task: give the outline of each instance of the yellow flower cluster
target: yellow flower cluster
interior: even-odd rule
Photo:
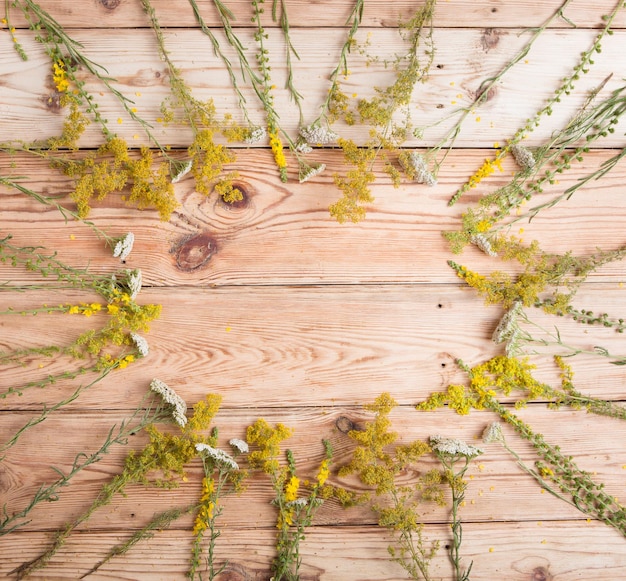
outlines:
[[[467,415],[471,409],[482,410],[495,398],[498,392],[508,396],[515,391],[525,392],[525,396],[516,402],[517,407],[523,406],[527,401],[548,396],[552,393],[552,389],[547,385],[536,380],[531,373],[536,367],[529,363],[527,359],[510,358],[503,355],[499,355],[472,368],[468,371],[470,379],[469,385],[452,384],[443,392],[437,392],[432,394],[423,402],[415,406],[419,410],[431,411],[447,405],[461,415]]]
[[[188,154],[193,161],[192,170],[195,179],[197,191],[206,195],[210,194],[217,179],[222,172],[225,164],[235,162],[235,157],[233,153],[223,145],[215,143],[213,130],[206,128],[196,132],[192,143],[188,149]]]
[[[215,500],[214,496],[215,490],[215,483],[212,478],[204,477],[202,481],[202,494],[200,502],[200,506],[195,521],[193,531],[193,535],[196,536],[204,532],[209,525],[209,521],[212,519],[215,513]]]
[[[66,92],[69,88],[69,81],[67,78],[66,64],[61,60],[59,59],[52,63],[53,71],[53,81],[56,88],[58,92],[62,93]]]
[[[277,132],[269,130],[269,140],[271,149],[274,156],[275,162],[279,170],[281,181],[286,182],[287,180],[287,172],[286,174],[287,162],[284,153],[282,142]]]
[[[278,423],[273,429],[264,418],[259,418],[255,423],[247,428],[246,440],[250,445],[255,445],[260,449],[251,451],[247,457],[251,467],[256,468],[261,468],[266,474],[273,474],[279,470],[279,463],[277,459],[280,453],[280,443],[292,435],[293,430],[282,424]]]
[[[494,173],[496,169],[503,171],[500,159],[501,158],[497,157],[492,160],[486,159],[481,167],[469,178],[468,183],[469,188],[474,188],[485,178],[489,176]]]
[[[82,314],[87,317],[89,317],[98,312],[102,310],[102,305],[98,303],[82,303],[79,305],[67,305],[67,314]]]

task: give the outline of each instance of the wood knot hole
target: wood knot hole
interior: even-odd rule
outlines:
[[[177,265],[179,269],[187,272],[196,270],[206,265],[210,259],[217,251],[217,244],[215,239],[207,233],[203,233],[182,239],[176,246],[174,250]]]
[[[336,428],[343,434],[347,434],[351,431],[357,429],[357,427],[354,422],[345,416],[340,416],[335,423]]]
[[[121,0],[99,0],[99,1],[105,9],[109,10],[113,10],[118,7],[121,3]]]
[[[481,38],[481,44],[483,51],[488,52],[499,44],[500,34],[496,29],[492,28],[488,28],[483,31]]]

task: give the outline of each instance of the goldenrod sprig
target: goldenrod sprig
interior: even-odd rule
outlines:
[[[392,560],[400,565],[412,579],[431,580],[429,565],[440,546],[437,540],[428,545],[423,534],[424,527],[419,511],[419,501],[434,500],[441,504],[443,499],[440,487],[442,477],[438,469],[425,473],[414,483],[403,485],[397,483],[398,475],[408,470],[418,472],[414,465],[432,449],[427,443],[419,440],[390,449],[398,437],[398,433],[390,431],[391,422],[388,416],[397,403],[388,393],[383,393],[371,404],[364,405],[365,409],[374,413],[375,417],[360,430],[351,430],[347,435],[357,443],[350,462],[338,471],[340,477],[356,474],[361,482],[373,490],[377,500],[370,505],[378,516],[380,525],[393,531],[395,541],[388,548]]]
[[[241,450],[240,446],[231,445],[234,452],[233,457],[222,450],[203,443],[197,443],[196,448],[202,461],[204,474],[202,481],[202,494],[198,508],[193,531],[194,537],[190,567],[186,577],[195,580],[203,550],[203,538],[208,530],[208,542],[207,557],[208,579],[212,581],[226,568],[227,562],[216,568],[215,563],[215,544],[221,533],[217,526],[217,521],[223,509],[219,499],[224,495],[241,491],[243,480],[247,477],[247,472],[240,469],[236,459]],[[217,430],[213,429],[212,438],[217,439]]]
[[[200,442],[215,443],[213,437],[203,435],[202,431],[206,430],[219,408],[221,397],[209,394],[204,401],[198,402],[194,407],[194,414],[181,430],[179,435],[162,432],[152,423],[144,427],[151,441],[139,452],[132,451],[127,455],[123,470],[101,488],[100,493],[86,510],[56,533],[52,542],[44,552],[30,561],[24,563],[11,572],[19,580],[46,566],[79,525],[88,520],[95,511],[111,502],[114,496],[123,492],[127,486],[134,484],[152,485],[161,488],[175,488],[178,484],[178,480],[186,477],[185,466],[198,454],[194,445]],[[165,405],[157,407],[163,414],[163,419],[174,421],[171,404],[164,398]]]

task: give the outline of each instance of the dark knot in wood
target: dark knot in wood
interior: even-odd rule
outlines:
[[[488,28],[483,31],[481,38],[481,44],[483,51],[488,52],[494,48],[498,45],[500,38],[500,32],[493,28]]]
[[[530,581],[552,581],[552,576],[549,572],[545,567],[540,566],[533,569],[531,576]]]
[[[178,242],[174,249],[176,264],[179,269],[187,272],[196,270],[206,265],[210,259],[217,251],[217,244],[215,238],[205,232],[199,234],[184,238]]]
[[[342,433],[347,434],[351,431],[357,429],[356,424],[346,416],[340,416],[335,423],[336,428]]]
[[[118,7],[121,3],[121,0],[99,0],[99,1],[103,6],[105,8],[108,10],[113,10]]]

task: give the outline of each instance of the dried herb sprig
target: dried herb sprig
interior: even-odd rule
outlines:
[[[207,557],[208,579],[212,581],[226,568],[227,562],[216,568],[215,561],[215,544],[221,533],[217,526],[217,520],[221,514],[223,509],[220,503],[220,498],[227,494],[241,492],[244,480],[247,476],[247,471],[240,469],[236,459],[238,455],[247,451],[247,444],[239,440],[231,440],[232,456],[222,450],[204,443],[197,443],[196,448],[202,460],[204,475],[202,482],[202,495],[197,510],[193,533],[194,537],[190,567],[186,577],[195,580],[203,551],[203,540],[208,530],[208,542]],[[212,433],[212,437],[215,441],[218,435],[216,427]],[[201,581],[202,575],[198,574]]]
[[[429,443],[435,455],[441,463],[444,469],[444,477],[451,490],[452,496],[452,504],[451,509],[453,541],[450,547],[450,559],[454,567],[455,581],[469,581],[473,562],[471,562],[466,569],[462,570],[460,551],[463,537],[462,522],[459,515],[459,511],[464,502],[467,483],[464,479],[466,473],[472,460],[483,453],[482,449],[465,443],[459,440],[447,438],[440,436],[430,436]]]
[[[141,541],[150,539],[154,537],[155,533],[169,528],[175,521],[199,508],[196,504],[191,504],[185,507],[173,508],[154,515],[148,524],[138,530],[127,540],[111,548],[108,552],[106,556],[99,561],[79,578],[83,579],[94,573],[111,560],[116,557],[126,554],[130,549]]]
[[[611,27],[615,18],[624,5],[623,0],[619,0],[610,14],[603,16],[604,26],[596,36],[590,48],[582,53],[580,59],[568,77],[564,78],[559,86],[544,105],[520,128],[516,132],[505,147],[501,148],[492,163],[499,163],[501,159],[515,147],[531,132],[539,126],[544,116],[548,116],[552,114],[554,106],[560,102],[564,96],[569,95],[582,74],[586,74],[594,63],[593,57],[602,50],[602,41],[605,36],[614,34]],[[571,0],[565,0],[553,15],[536,30],[529,41],[517,55],[495,76],[484,81],[478,89],[475,101],[467,108],[461,109],[461,116],[459,120],[436,147],[431,151],[435,152],[440,150],[443,144],[449,141],[448,153],[460,131],[461,125],[470,112],[487,100],[489,96],[489,92],[504,75],[510,69],[527,55],[532,45],[555,18],[559,17],[564,19],[575,27],[575,25],[565,17],[564,11]],[[478,180],[470,178],[454,195],[449,201],[449,205],[456,203],[464,193],[477,184]],[[439,166],[443,161],[445,154],[443,159],[438,162]]]
[[[144,428],[151,440],[141,452],[132,451],[127,455],[123,470],[103,486],[99,494],[85,511],[58,531],[49,547],[37,557],[21,565],[10,572],[19,580],[46,566],[78,526],[88,520],[95,511],[111,502],[115,495],[123,492],[127,486],[134,484],[152,485],[161,488],[175,488],[178,484],[178,480],[185,477],[185,467],[198,453],[195,447],[197,443],[215,444],[214,438],[202,434],[209,426],[221,403],[221,397],[211,394],[195,405],[193,415],[181,425],[177,406],[173,404],[171,395],[178,397],[172,389],[164,390],[161,382],[151,389],[162,396],[167,418],[180,426],[180,436],[160,431],[153,423]]]
[[[23,520],[40,502],[57,500],[60,489],[68,485],[73,477],[89,466],[101,460],[113,445],[126,445],[129,437],[138,433],[152,424],[164,421],[171,416],[170,410],[165,406],[158,404],[150,403],[145,409],[139,407],[130,418],[124,420],[118,425],[112,426],[103,443],[98,450],[90,454],[82,452],[76,455],[70,470],[65,472],[55,467],[52,468],[60,477],[51,484],[42,484],[26,507],[10,515],[6,504],[3,505],[0,523],[0,536],[8,534],[13,531],[28,524],[29,520]]]

